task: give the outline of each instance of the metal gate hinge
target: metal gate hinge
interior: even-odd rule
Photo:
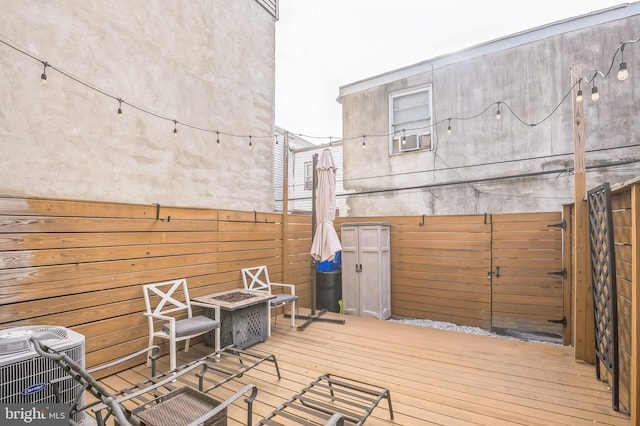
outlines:
[[[547,227],[558,227],[562,229],[562,230],[566,230],[567,228],[566,221],[563,219],[560,223],[556,224],[547,225]]]
[[[566,268],[564,268],[560,271],[552,272],[548,272],[548,274],[558,275],[562,276],[563,279],[566,279],[567,277],[567,273]]]
[[[562,324],[564,329],[567,325],[567,321],[566,316],[563,316],[563,318],[559,320],[549,320],[547,321],[551,323],[555,323]]]

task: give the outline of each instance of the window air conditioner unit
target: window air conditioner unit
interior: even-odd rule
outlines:
[[[414,134],[415,135],[409,135],[397,138],[394,138],[394,143],[398,144],[399,152],[414,151],[419,149],[418,140],[418,136]]]
[[[49,382],[68,375],[51,360],[40,356],[33,347],[29,339],[34,336],[44,344],[59,352],[64,353],[83,367],[85,363],[85,336],[63,327],[46,326],[27,326],[0,330],[0,404],[44,404],[55,403],[55,396]],[[82,403],[84,396],[82,386],[72,379],[59,382],[59,388],[63,403],[71,404],[80,393]],[[85,413],[81,412],[76,415],[73,420],[78,424],[84,420]]]

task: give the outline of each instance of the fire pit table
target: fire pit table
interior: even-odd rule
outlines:
[[[274,296],[263,291],[239,289],[234,289],[193,298],[192,300],[205,307],[205,315],[214,319],[214,306],[218,306],[220,310],[220,344],[222,348],[233,344],[243,349],[267,338],[267,330],[270,313],[270,301]],[[209,332],[204,336],[205,344],[209,346],[214,346],[214,332]],[[207,309],[207,305],[212,306]]]

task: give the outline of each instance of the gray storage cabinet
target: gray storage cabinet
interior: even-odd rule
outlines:
[[[382,222],[354,222],[341,225],[342,261],[342,293],[344,314],[371,317],[379,319],[388,319],[391,315],[390,262],[390,225]]]

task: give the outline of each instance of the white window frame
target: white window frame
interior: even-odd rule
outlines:
[[[307,190],[312,190],[313,182],[313,162],[311,161],[309,162],[305,162],[304,165],[304,189]]]
[[[433,108],[432,87],[430,85],[394,92],[389,94],[389,155],[398,155],[412,152],[431,151],[434,149],[433,126]],[[402,123],[395,123],[394,99],[397,98],[418,93],[426,91],[428,100],[427,117],[419,121],[426,121],[424,128],[415,128],[415,125],[405,128]],[[406,138],[406,144],[402,144],[403,138]]]

